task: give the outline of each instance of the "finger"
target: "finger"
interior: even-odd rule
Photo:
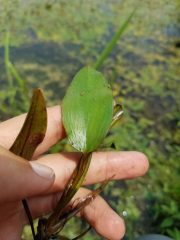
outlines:
[[[98,195],[92,203],[91,203],[86,207],[85,207],[81,213],[81,217],[85,218],[90,225],[102,236],[106,239],[115,240],[123,239],[122,238],[125,233],[125,225],[123,219],[114,211],[112,209],[104,200],[104,199],[99,196]],[[87,190],[86,190],[86,194],[83,195],[87,195],[89,191]],[[82,192],[80,191],[79,195]]]
[[[146,156],[142,153],[133,151],[127,152],[97,152],[93,153],[91,163],[84,184],[91,184],[103,181],[107,179],[127,179],[133,178],[144,175],[148,168],[148,161]],[[64,153],[62,154],[54,154],[46,155],[40,158],[39,158],[38,162],[47,166],[53,169],[55,173],[55,179],[54,184],[50,191],[53,192],[62,190],[67,183],[70,178],[75,167],[80,157],[80,153]]]
[[[2,147],[0,147],[0,174],[1,178],[0,185],[1,192],[0,197],[0,202],[4,202],[11,201],[21,200],[30,196],[36,195],[47,191],[54,182],[54,174],[53,170],[48,167],[37,162],[30,163],[23,159],[15,155]]]
[[[63,128],[61,119],[61,115],[60,106],[56,106],[47,109],[48,117],[48,124],[46,133],[45,137],[43,141],[38,147],[36,151],[36,156],[40,154],[49,149],[50,146],[54,145],[57,141],[65,136],[64,128]],[[0,145],[8,149],[10,148],[18,134],[24,122],[26,115],[27,114],[22,114],[22,115],[15,117],[4,122],[0,123]]]
[[[102,236],[107,239],[116,240],[118,240],[122,238],[125,232],[125,227],[123,219],[116,213],[112,210],[108,204],[99,196],[97,196],[95,200],[91,202],[88,206],[86,206],[80,214],[81,217],[85,218],[90,225]],[[53,210],[56,205],[59,198],[57,194],[53,194],[45,197],[42,197],[34,198],[29,201],[29,205],[32,212],[34,218],[40,217],[40,216],[44,215],[44,216]],[[90,191],[86,189],[80,189],[74,198],[75,199],[81,198],[87,195]]]

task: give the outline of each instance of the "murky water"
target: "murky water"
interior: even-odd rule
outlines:
[[[13,63],[31,88],[36,87],[42,87],[50,98],[53,100],[64,94],[64,89],[67,85],[75,73],[82,65],[92,63],[98,54],[108,41],[126,16],[136,7],[131,0],[126,2],[120,0],[112,1],[63,1],[54,1],[50,2],[44,1],[5,1],[1,0],[0,15],[0,26],[1,36],[0,41],[1,47],[0,52],[1,80],[0,78],[1,86],[6,80],[6,76],[4,71],[3,50],[5,34],[6,30],[10,31],[10,56]],[[162,57],[167,54],[173,54],[170,49],[177,44],[180,33],[178,25],[178,11],[175,6],[179,4],[168,0],[166,5],[163,0],[158,3],[155,1],[148,1],[144,3],[136,1],[140,5],[134,18],[123,40],[119,42],[118,46],[113,52],[114,64],[117,64],[116,58],[121,56],[125,62],[135,70],[149,64],[146,53],[155,53],[159,52]],[[159,60],[155,60],[154,64],[159,64]],[[53,89],[53,93],[49,92]]]

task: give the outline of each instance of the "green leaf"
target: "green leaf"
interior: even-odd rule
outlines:
[[[69,87],[65,96],[62,103],[62,111],[63,123],[69,140],[73,147],[82,152],[90,152],[95,150],[101,142],[107,133],[110,126],[113,115],[113,100],[112,91],[108,82],[101,73],[90,67],[85,67],[77,73]]]

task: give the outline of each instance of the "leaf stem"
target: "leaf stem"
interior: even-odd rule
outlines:
[[[73,174],[58,203],[55,209],[50,217],[48,218],[46,226],[47,235],[49,236],[64,226],[64,221],[59,221],[62,213],[63,213],[63,210],[68,204],[79,189],[85,178],[87,172],[89,168],[90,162],[91,162],[92,152],[88,153],[83,153],[77,166],[73,173]]]

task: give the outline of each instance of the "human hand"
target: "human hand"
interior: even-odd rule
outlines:
[[[20,240],[23,227],[28,221],[21,202],[22,199],[28,198],[28,202],[33,218],[36,218],[51,212],[56,205],[61,193],[69,179],[79,159],[79,153],[72,153],[42,154],[50,148],[54,144],[66,135],[62,126],[60,108],[57,106],[48,109],[48,123],[47,132],[43,142],[38,147],[33,157],[33,161],[29,162],[7,151],[13,143],[22,126],[25,118],[25,114],[6,121],[0,124],[0,153],[0,192],[0,240]],[[116,180],[121,179],[129,179],[144,175],[148,168],[148,161],[144,154],[137,152],[97,152],[93,153],[91,164],[85,180],[84,185],[94,184],[105,180],[112,177]],[[117,215],[99,195],[95,200],[82,211],[81,216],[85,218],[95,229],[102,237],[113,240],[117,240],[123,237],[125,230],[123,219]],[[74,198],[78,198],[88,194],[88,190],[82,187]]]

